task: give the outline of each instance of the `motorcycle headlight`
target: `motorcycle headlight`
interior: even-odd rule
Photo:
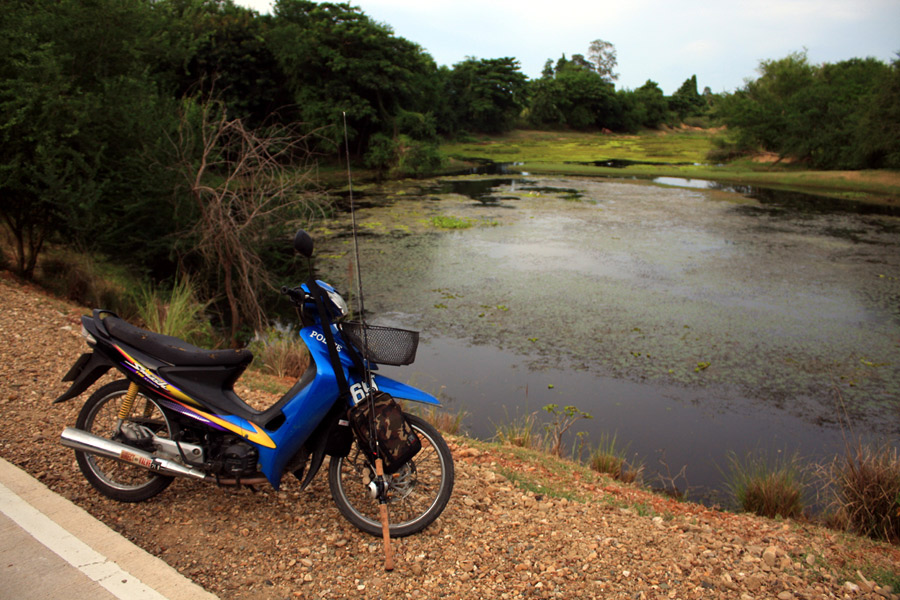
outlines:
[[[345,300],[335,291],[331,290],[327,290],[327,295],[332,304],[336,307],[339,313],[337,317],[338,319],[346,317],[349,313],[349,309]]]

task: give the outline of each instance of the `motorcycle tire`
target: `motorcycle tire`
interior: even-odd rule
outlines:
[[[429,525],[441,514],[450,498],[454,483],[454,468],[451,453],[446,443],[435,428],[418,416],[405,414],[407,420],[421,440],[422,448],[416,455],[391,475],[387,476],[390,487],[388,510],[390,523],[389,528],[391,537],[403,537],[420,532]],[[372,497],[368,484],[375,479],[374,470],[355,442],[347,457],[331,457],[329,468],[329,484],[334,501],[342,515],[362,531],[380,537],[382,532],[378,501]]]
[[[141,467],[116,460],[76,450],[75,454],[80,470],[91,485],[105,495],[115,500],[125,502],[140,502],[159,494],[171,484],[173,477],[152,472]],[[92,394],[81,409],[75,425],[78,429],[122,443],[126,443],[117,432],[118,409],[130,385],[126,379],[104,385]],[[164,414],[153,400],[140,393],[136,398],[130,414],[126,421],[139,424],[152,430],[156,435],[171,437],[171,428]]]

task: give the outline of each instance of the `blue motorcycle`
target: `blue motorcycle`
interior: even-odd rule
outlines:
[[[310,352],[310,366],[288,392],[267,410],[255,410],[235,393],[234,384],[253,358],[250,350],[204,350],[177,338],[139,329],[108,311],[94,310],[92,316],[82,316],[82,333],[92,351],[81,355],[63,379],[73,384],[55,403],[70,400],[82,394],[110,369],[117,369],[125,378],[100,387],[86,400],[74,427],[64,428],[60,443],[75,450],[78,465],[89,483],[108,497],[125,502],[144,501],[163,491],[178,476],[224,485],[259,485],[267,482],[278,490],[285,472],[294,473],[306,489],[328,457],[328,479],[331,493],[341,513],[355,526],[372,535],[408,536],[423,530],[444,511],[454,484],[454,464],[447,444],[435,428],[420,417],[403,411],[397,400],[440,405],[434,396],[377,373],[378,364],[406,365],[414,361],[418,333],[348,321],[348,305],[333,287],[312,277],[300,286],[282,290],[299,310],[302,324],[299,334]],[[294,240],[295,249],[311,263],[314,242],[306,232],[299,231]],[[385,507],[389,510],[392,522],[386,526]]]

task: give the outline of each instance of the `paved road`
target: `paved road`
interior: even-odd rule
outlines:
[[[74,600],[217,600],[216,596],[202,589],[162,561],[139,548],[74,504],[58,495],[23,471],[0,458],[0,599],[33,600],[66,598]]]

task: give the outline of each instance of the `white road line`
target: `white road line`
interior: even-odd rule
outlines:
[[[33,507],[6,486],[0,483],[0,511],[42,544],[121,600],[167,600],[164,596],[141,582],[138,578],[123,570],[117,563],[97,552],[45,515]]]

